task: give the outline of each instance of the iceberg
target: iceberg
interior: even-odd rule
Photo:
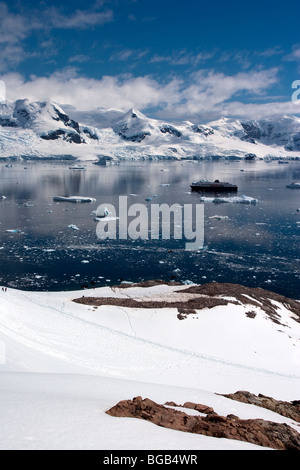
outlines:
[[[58,202],[63,202],[82,203],[88,203],[95,202],[96,200],[96,199],[91,197],[73,196],[55,196],[54,198],[53,196],[53,201]]]
[[[109,215],[109,211],[108,211],[107,207],[101,208],[103,207],[99,207],[96,212],[96,219],[103,218],[104,218]]]
[[[296,189],[300,189],[300,182],[293,182],[286,186],[287,188]]]
[[[229,217],[227,216],[213,215],[215,216],[210,216],[209,219],[224,220],[229,219]]]
[[[200,202],[213,202],[214,204],[229,203],[233,203],[250,204],[255,205],[260,202],[259,201],[258,199],[250,197],[251,196],[241,195],[243,196],[227,197],[202,197],[200,198]]]

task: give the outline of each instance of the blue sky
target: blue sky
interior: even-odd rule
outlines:
[[[291,102],[292,82],[300,79],[300,46],[299,25],[300,7],[299,0],[288,0],[284,2],[265,0],[246,2],[234,0],[223,1],[181,0],[98,0],[91,2],[77,0],[63,4],[57,1],[25,2],[13,1],[0,3],[0,77],[6,84],[8,98],[51,99],[63,105],[72,106],[79,110],[92,110],[98,107],[111,107],[125,110],[134,107],[151,116],[167,119],[184,119],[194,121],[205,121],[225,116],[258,118],[276,114],[299,114],[300,106]]]

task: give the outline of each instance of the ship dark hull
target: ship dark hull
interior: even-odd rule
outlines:
[[[208,185],[207,186],[203,185],[191,185],[191,190],[194,192],[212,192],[216,193],[223,192],[236,192],[238,191],[238,187],[233,185],[224,186],[212,185]]]

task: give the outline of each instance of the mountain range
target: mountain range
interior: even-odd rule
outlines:
[[[300,117],[288,115],[260,120],[249,120],[241,121],[236,119],[223,117],[218,120],[204,124],[187,121],[179,122],[170,122],[150,118],[133,108],[126,112],[116,109],[99,108],[93,111],[78,111],[66,105],[67,112],[60,106],[50,100],[32,102],[26,99],[0,104],[0,159],[16,159],[20,157],[27,159],[37,159],[41,158],[54,159],[96,160],[102,157],[108,157],[119,160],[130,159],[195,159],[219,157],[245,157],[248,153],[261,158],[271,157],[278,158],[300,158]]]

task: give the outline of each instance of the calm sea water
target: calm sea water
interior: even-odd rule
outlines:
[[[0,195],[7,198],[0,201],[0,284],[30,290],[65,290],[116,284],[122,281],[134,281],[157,279],[202,283],[209,282],[230,282],[268,289],[295,298],[300,298],[299,234],[300,208],[300,191],[285,188],[291,181],[300,181],[300,161],[280,166],[276,161],[268,163],[263,161],[250,162],[221,160],[197,162],[131,162],[113,166],[101,167],[88,163],[85,171],[69,169],[70,163],[18,163],[9,168],[2,163],[0,169]],[[239,185],[238,196],[245,195],[256,198],[260,201],[257,205],[205,203],[205,249],[197,251],[185,251],[185,240],[130,240],[100,241],[97,237],[93,211],[101,203],[112,204],[118,209],[119,195],[128,196],[128,205],[136,203],[148,204],[145,199],[152,196],[152,204],[199,204],[200,194],[190,192],[190,183],[199,179],[220,179]],[[78,195],[96,198],[96,203],[87,204],[55,203],[52,198],[59,195]],[[209,218],[215,215],[229,217],[221,220]],[[68,225],[76,225],[80,230],[74,230]],[[16,234],[6,230],[18,230]]]

